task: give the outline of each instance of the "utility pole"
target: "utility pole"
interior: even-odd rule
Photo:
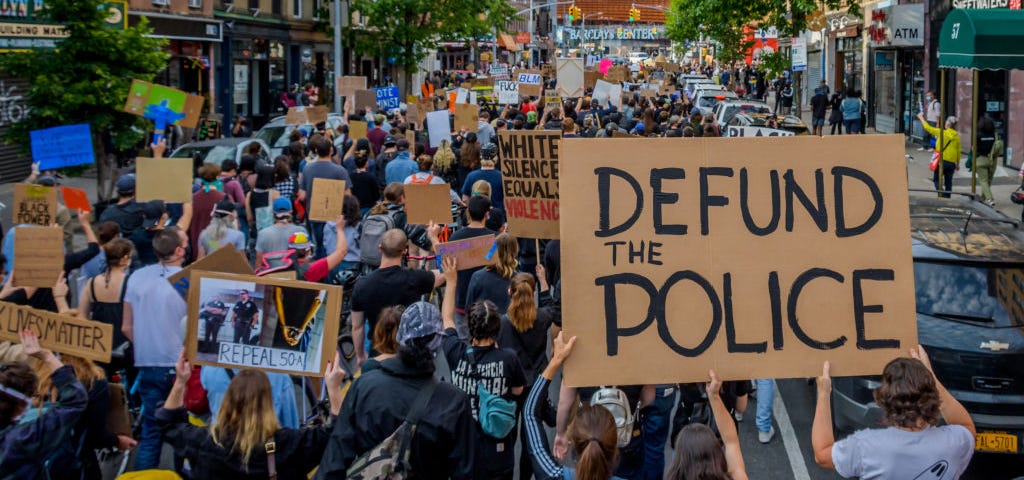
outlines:
[[[342,44],[341,40],[342,30],[342,0],[334,0],[334,36],[333,34],[334,48],[333,56],[334,64],[334,88],[332,89],[334,93],[334,110],[335,112],[344,114],[340,92],[338,92],[337,84],[342,75]]]
[[[529,53],[529,57],[527,62],[527,66],[532,68],[534,64],[534,54],[532,49],[530,46],[534,40],[535,26],[534,7],[533,0],[530,0],[529,5],[529,22],[528,26],[529,42],[523,46],[525,47]]]

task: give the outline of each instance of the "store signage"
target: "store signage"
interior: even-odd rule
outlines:
[[[834,32],[845,29],[848,27],[855,26],[863,24],[863,18],[844,12],[838,13],[828,14],[826,17],[826,25],[829,32]]]
[[[886,46],[901,47],[910,47],[923,46],[924,15],[923,4],[903,4],[874,10],[871,14],[871,23],[868,29],[868,38],[872,45],[876,47]]]
[[[518,44],[530,44],[530,34],[527,32],[519,32],[515,37],[515,42]]]
[[[570,40],[579,41],[618,40],[658,40],[664,38],[664,29],[658,26],[629,27],[619,26],[607,26],[605,27],[583,28],[566,28],[565,31]]]
[[[952,4],[953,8],[964,9],[1020,9],[1020,3],[1009,0],[953,0]]]
[[[793,71],[802,71],[807,69],[807,37],[793,37],[791,43],[791,63]]]

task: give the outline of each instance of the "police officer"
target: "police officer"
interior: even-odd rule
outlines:
[[[256,304],[250,299],[248,290],[239,290],[239,300],[233,307],[233,322],[234,330],[233,343],[249,343],[249,340],[252,328],[258,323],[258,317],[259,309]]]

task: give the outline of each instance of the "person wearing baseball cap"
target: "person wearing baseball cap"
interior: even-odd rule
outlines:
[[[325,279],[331,271],[341,263],[348,250],[347,238],[344,234],[336,236],[335,249],[325,257],[311,262],[313,246],[308,235],[304,232],[295,232],[288,238],[288,247],[296,251],[297,259],[296,271],[298,279],[310,282],[319,282]],[[344,217],[339,215],[335,222],[336,231],[344,231]]]
[[[132,173],[127,173],[118,179],[115,186],[118,196],[118,202],[104,209],[99,219],[100,222],[111,221],[117,223],[123,232],[132,232],[142,227],[144,216],[142,208],[135,200],[136,176]]]
[[[379,367],[364,373],[349,388],[341,414],[337,417],[330,441],[319,467],[319,474],[328,479],[345,479],[347,467],[358,457],[391,435],[410,413],[414,405],[423,405],[416,410],[420,413],[416,434],[411,440],[410,468],[416,472],[431,472],[432,476],[460,479],[474,478],[474,459],[477,449],[473,444],[475,428],[468,397],[464,392],[447,382],[434,380],[434,358],[440,349],[443,325],[438,307],[426,302],[414,302],[403,311],[396,336],[399,345],[397,355],[381,361]]]
[[[274,216],[274,224],[261,230],[257,233],[256,248],[256,265],[263,265],[263,254],[288,250],[290,241],[293,234],[300,233],[308,236],[307,230],[303,227],[292,223],[292,203],[287,197],[278,197],[272,204],[272,209]]]
[[[419,171],[418,165],[411,157],[409,150],[411,145],[409,141],[403,137],[398,139],[396,143],[396,148],[397,152],[395,156],[385,167],[385,183],[388,184],[395,182],[402,183],[405,179]]]

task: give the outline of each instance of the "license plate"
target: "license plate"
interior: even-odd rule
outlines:
[[[1016,453],[1018,449],[1018,439],[1016,435],[1012,434],[987,432],[981,433],[979,432],[976,436],[975,450],[995,452]]]

